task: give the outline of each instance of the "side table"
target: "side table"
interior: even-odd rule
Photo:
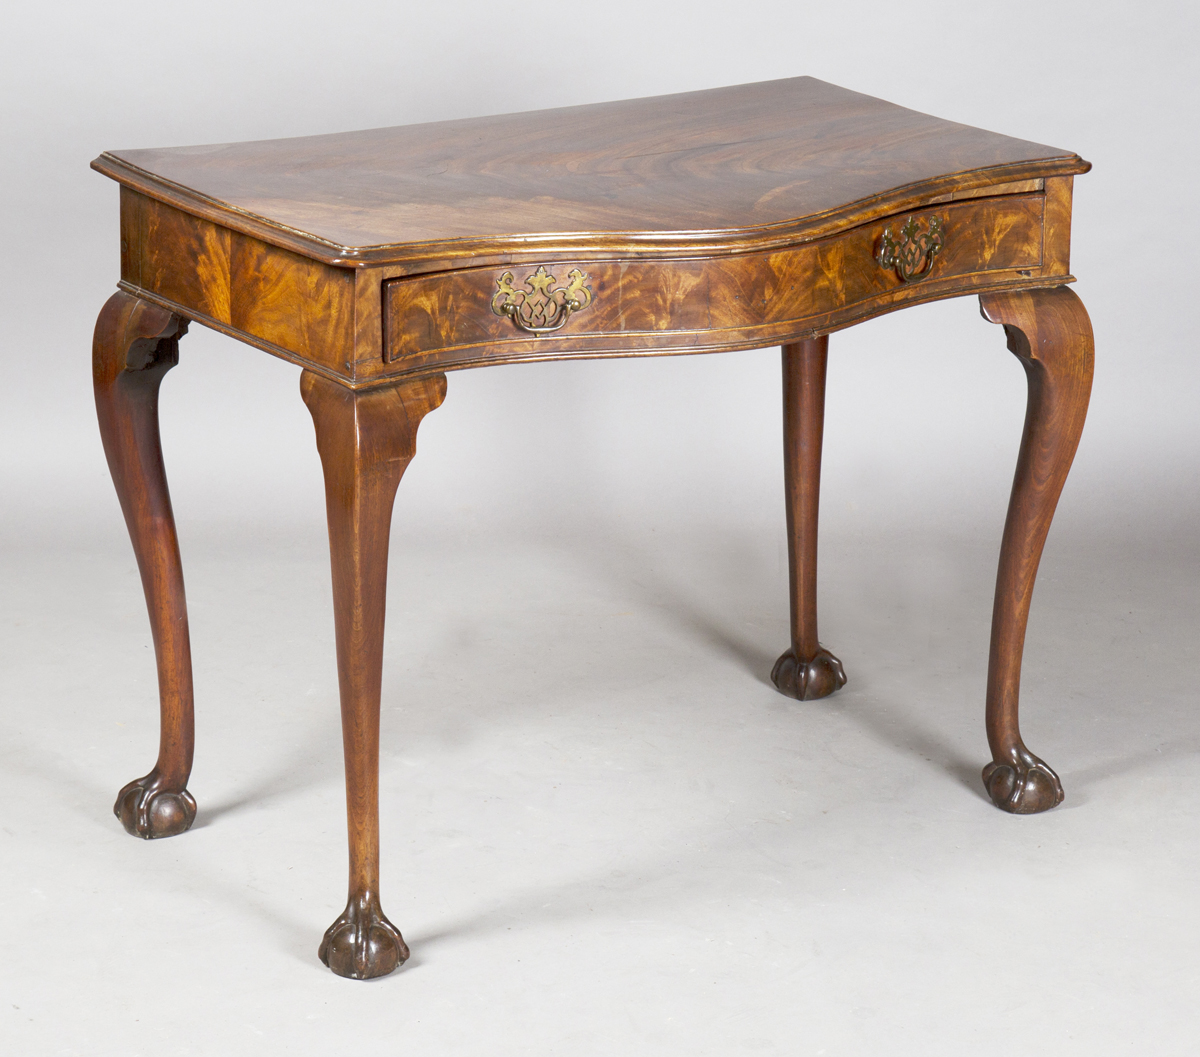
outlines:
[[[653,355],[782,346],[786,507],[790,567],[791,643],[771,672],[779,691],[802,701],[825,697],[847,681],[840,661],[818,642],[816,600],[818,501],[828,334],[862,320],[923,301],[974,293],[1028,374],[1028,409],[1001,549],[987,682],[986,729],[992,757],[982,776],[993,803],[1015,814],[1047,810],[1064,798],[1057,774],[1024,746],[1018,728],[1018,689],[1027,615],[1042,548],[1084,424],[1092,378],[1093,338],[1085,308],[1068,286],[1072,179],[1090,166],[1074,154],[931,117],[806,77],[686,94],[512,115],[283,140],[101,154],[92,167],[121,183],[121,281],[98,318],[93,349],[96,403],[104,446],[141,571],[157,658],[161,713],[161,750],[152,772],[122,788],[114,808],[128,832],[148,839],[187,831],[197,810],[187,786],[193,755],[193,692],[182,568],[159,441],[157,391],[192,320],[302,366],[301,393],[313,416],[326,487],[346,774],[350,857],[349,905],[324,935],[319,957],[337,974],[361,979],[390,973],[409,953],[379,899],[378,744],[387,559],[392,503],[423,417],[445,399],[447,370],[531,360]]]

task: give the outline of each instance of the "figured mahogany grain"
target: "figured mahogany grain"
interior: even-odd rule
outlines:
[[[332,267],[189,214],[123,187],[121,199],[122,229],[122,279],[129,291],[208,325],[263,346],[280,356],[302,364],[348,373],[354,354],[354,271]]]
[[[1043,195],[1004,196],[949,203],[860,226],[836,236],[770,252],[667,262],[634,260],[549,262],[545,267],[562,283],[573,268],[588,275],[593,302],[553,335],[531,337],[491,309],[499,277],[511,271],[518,283],[537,269],[533,263],[517,268],[479,268],[392,280],[384,285],[386,357],[396,370],[454,369],[475,364],[656,350],[759,347],[837,328],[877,312],[945,294],[948,289],[961,293],[995,282],[1027,282],[1040,272],[1043,254]],[[896,232],[911,215],[925,224],[936,215],[945,225],[945,245],[922,282],[906,283],[875,259],[885,228]]]
[[[140,214],[137,224],[138,243],[133,257],[138,264],[138,287],[155,292],[197,315],[231,325],[231,241],[237,236],[227,228],[196,218],[150,199],[139,198]],[[131,201],[127,193],[125,203]]]
[[[160,744],[157,762],[149,774],[128,784],[119,793],[113,810],[130,833],[147,839],[175,835],[190,828],[197,808],[186,786],[191,770],[194,747],[193,689],[188,622],[180,553],[163,462],[158,422],[158,392],[163,377],[178,361],[178,340],[187,330],[187,321],[120,291],[108,300],[97,319],[93,347],[93,381],[99,426],[106,457],[135,552],[149,614],[158,673],[160,704]]]
[[[436,261],[497,253],[566,251],[594,246],[671,255],[735,243],[793,241],[903,210],[917,200],[985,185],[1085,172],[1088,166],[1075,154],[936,118],[805,76],[676,95],[320,136],[193,147],[105,152],[93,167],[149,195],[229,227],[329,263]]]
[[[1073,189],[1073,177],[1065,176],[1045,180],[1044,234],[1043,275],[1069,278],[1070,268],[1070,247]]]
[[[964,293],[1067,282],[1071,174],[1089,168],[1077,155],[924,115],[806,77],[653,99],[299,139],[103,154],[94,167],[122,182],[122,289],[357,388],[479,364],[537,359],[723,350],[799,341],[904,305]],[[577,266],[594,276],[602,296],[561,333],[540,340],[519,333],[488,309],[497,268],[562,270]],[[928,277],[919,284],[902,284],[873,261],[883,228],[935,208],[954,232]]]
[[[1027,413],[1001,549],[994,605],[987,686],[986,725],[993,761],[983,770],[984,783],[994,803],[1006,811],[1024,814],[1045,810],[1062,802],[1064,794],[1057,774],[1024,746],[1018,727],[1018,707],[1022,654],[1031,599],[1043,547],[1083,429],[1092,385],[1094,346],[1091,323],[1080,299],[1068,287],[987,295],[980,298],[984,319],[1004,325],[1008,346],[1024,366],[1028,380]]]

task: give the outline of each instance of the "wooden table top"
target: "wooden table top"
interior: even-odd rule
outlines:
[[[524,113],[316,136],[205,146],[104,152],[92,167],[151,198],[326,263],[349,265],[496,255],[506,251],[585,251],[598,246],[644,257],[758,248],[815,237],[908,207],[910,203],[992,184],[1082,173],[1090,167],[1076,154],[932,117],[806,76],[689,93]]]

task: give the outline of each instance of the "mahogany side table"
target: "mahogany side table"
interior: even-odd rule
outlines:
[[[825,697],[846,683],[841,662],[818,642],[816,604],[818,501],[828,334],[864,319],[931,299],[977,293],[985,319],[1000,324],[1028,376],[1028,408],[1000,555],[987,682],[986,727],[992,758],[982,776],[993,803],[1016,814],[1047,810],[1064,798],[1058,776],[1023,744],[1018,728],[1018,689],[1027,615],[1042,548],[1084,424],[1092,378],[1093,337],[1086,309],[1068,286],[1073,176],[1091,167],[1072,153],[937,119],[806,77],[678,95],[494,117],[271,141],[101,154],[92,167],[120,183],[121,281],[97,319],[93,377],[101,435],[139,564],[152,626],[160,688],[161,742],[155,768],[120,791],[114,811],[131,834],[151,839],[185,832],[197,811],[187,785],[193,757],[193,700],[188,629],[181,564],[159,440],[157,397],[189,322],[196,321],[303,367],[300,391],[312,414],[326,486],[347,791],[350,862],[349,905],[326,933],[318,954],[335,973],[360,979],[390,973],[409,953],[379,899],[378,744],[387,559],[392,503],[424,416],[443,402],[447,371],[520,361],[721,351],[782,345],[785,469],[792,640],[771,673],[778,690],[801,701]]]

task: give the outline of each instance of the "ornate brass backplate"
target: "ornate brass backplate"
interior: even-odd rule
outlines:
[[[572,314],[586,309],[592,302],[592,291],[586,284],[589,277],[577,269],[571,269],[567,276],[568,286],[555,288],[556,278],[547,272],[543,265],[523,281],[526,290],[515,289],[513,272],[506,271],[497,280],[497,289],[491,301],[491,308],[495,314],[510,318],[519,330],[536,335],[546,334],[559,330],[565,325]]]
[[[944,247],[944,229],[941,217],[935,214],[928,219],[927,231],[918,235],[918,217],[912,216],[900,227],[899,240],[894,238],[890,228],[885,228],[876,258],[881,266],[895,269],[900,279],[906,283],[919,281],[928,275],[936,255]]]

